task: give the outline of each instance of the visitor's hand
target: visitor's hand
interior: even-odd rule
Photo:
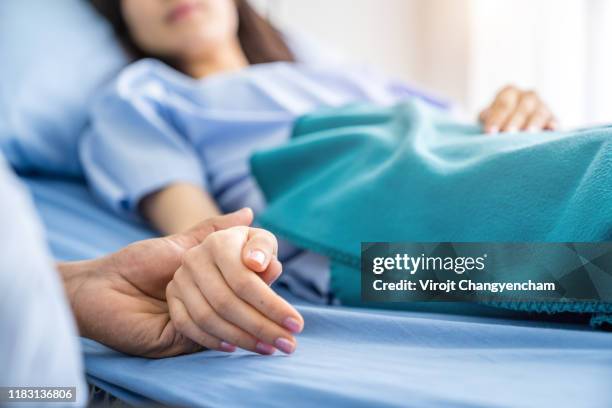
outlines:
[[[482,112],[479,118],[484,127],[485,132],[489,134],[494,134],[500,132],[513,132],[524,131],[533,132],[545,130],[556,130],[558,126],[556,119],[548,107],[534,91],[523,91],[513,86],[507,86],[500,91],[491,105]]]
[[[245,227],[235,227],[211,233],[203,242],[186,253],[181,266],[168,286],[166,293],[171,319],[177,330],[194,343],[208,348],[231,352],[237,347],[263,354],[272,354],[277,349],[289,354],[296,349],[296,341],[293,335],[302,331],[303,320],[300,314],[288,303],[274,292],[268,285],[280,275],[282,268],[277,258],[277,241],[272,234],[264,230]]]
[[[191,272],[204,272],[197,263],[196,256],[204,256],[207,252],[199,245],[213,232],[236,226],[249,226],[253,217],[251,210],[243,210],[232,214],[212,218],[182,234],[135,243],[115,253],[97,260],[63,264],[59,265],[70,301],[82,336],[90,338],[123,352],[135,355],[158,358],[193,352],[201,349],[202,345],[181,334],[171,319],[166,299],[166,287],[186,258]],[[270,272],[263,273],[262,278],[270,280],[280,267],[274,262]],[[185,256],[189,251],[195,248],[193,255]]]

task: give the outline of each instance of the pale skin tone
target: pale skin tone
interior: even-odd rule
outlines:
[[[160,241],[147,241],[91,264],[63,265],[63,269],[82,333],[128,353],[157,357],[161,357],[194,351],[203,347],[230,352],[238,347],[264,354],[272,354],[276,348],[291,354],[297,345],[294,335],[303,329],[303,318],[267,286],[281,273],[282,268],[276,257],[277,240],[269,232],[246,227],[250,221],[237,223],[235,219],[221,230],[198,235],[197,239],[185,238],[184,232],[202,220],[219,220],[220,212],[211,196],[197,186],[186,184],[173,184],[151,194],[140,203],[141,213],[160,231],[171,236]],[[202,78],[216,73],[239,70],[249,65],[237,37],[238,17],[233,0],[122,0],[122,11],[133,39],[143,50],[171,62],[184,73],[195,78]],[[507,86],[496,97],[493,103],[481,113],[480,119],[486,133],[552,130],[557,126],[555,119],[537,94]],[[102,304],[80,301],[87,298],[82,292],[91,287],[113,301]],[[103,330],[105,324],[133,334],[122,339],[111,331]],[[87,276],[90,281],[71,277],[71,269],[81,267],[85,272],[73,276]],[[162,253],[162,258],[141,259],[143,253]],[[114,272],[102,275],[94,272],[109,265]],[[90,323],[84,313],[91,313],[99,319],[95,324]]]
[[[268,287],[280,274],[282,268],[275,256],[277,246],[274,237],[266,231],[248,227],[254,218],[252,212],[247,209],[235,213],[211,218],[182,233],[135,243],[117,252],[96,260],[58,264],[81,335],[93,339],[125,353],[152,358],[168,357],[208,349],[232,352],[238,347],[266,355],[271,354],[278,348],[288,353],[294,350],[297,344],[294,334],[300,333],[304,324],[302,315]],[[253,262],[246,255],[255,248],[262,251],[266,258],[263,262]]]
[[[521,131],[534,132],[545,130],[555,130],[559,127],[556,119],[548,107],[534,91],[523,91],[514,86],[507,86],[500,91],[496,96],[492,104],[482,111],[479,118],[483,125],[485,132],[489,134],[494,134],[500,132],[517,132]]]

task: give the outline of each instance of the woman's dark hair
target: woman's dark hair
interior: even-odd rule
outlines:
[[[246,0],[234,0],[236,5],[239,19],[238,36],[240,44],[250,64],[255,64],[284,61],[293,62],[295,59],[280,32],[267,20],[258,14]],[[119,38],[128,52],[136,59],[154,57],[140,49],[130,36],[130,32],[121,10],[121,0],[90,0],[93,6],[110,22]]]

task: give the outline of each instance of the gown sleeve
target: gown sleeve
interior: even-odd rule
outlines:
[[[138,203],[149,194],[175,183],[187,183],[207,189],[205,168],[187,137],[172,121],[172,108],[161,102],[168,99],[164,83],[154,76],[147,65],[140,64],[127,70],[95,100],[91,112],[91,124],[80,140],[79,155],[88,183],[95,194],[114,211],[131,218],[138,218]]]

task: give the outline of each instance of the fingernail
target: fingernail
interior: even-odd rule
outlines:
[[[263,265],[265,261],[266,257],[263,251],[259,250],[253,250],[249,253],[248,257],[260,265]]]
[[[537,127],[533,126],[531,127],[529,127],[527,131],[530,133],[534,133],[538,132],[539,129]]]
[[[301,332],[303,328],[299,321],[291,317],[289,317],[284,320],[283,324],[285,328],[286,328],[293,333],[296,334]]]
[[[506,129],[507,133],[515,133],[519,130],[516,127],[512,126]]]
[[[499,127],[497,126],[491,126],[487,131],[488,134],[495,134],[499,133]]]
[[[275,350],[276,349],[272,346],[261,342],[256,343],[256,351],[261,354],[268,355],[274,354]]]
[[[236,351],[236,346],[232,344],[222,341],[220,344],[220,350],[221,350],[225,352],[231,352],[229,353]]]
[[[285,354],[290,354],[294,352],[295,346],[290,340],[283,338],[277,338],[275,342],[275,346]]]

